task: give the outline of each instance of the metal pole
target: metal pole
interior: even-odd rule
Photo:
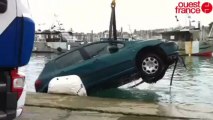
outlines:
[[[170,82],[170,86],[172,86],[173,79],[175,70],[177,65],[178,59],[175,61],[175,63],[172,74]]]
[[[209,33],[209,37],[213,37],[213,25],[212,23],[211,29]]]

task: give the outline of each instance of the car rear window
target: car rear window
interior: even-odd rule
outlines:
[[[56,60],[55,62],[58,68],[63,68],[76,64],[81,62],[84,61],[83,57],[82,56],[78,50],[77,50],[75,51],[74,51],[63,56]]]
[[[96,44],[93,44],[84,48],[89,55],[90,57],[94,57],[99,55],[103,55],[108,53],[107,46],[110,44],[106,43],[100,43]]]

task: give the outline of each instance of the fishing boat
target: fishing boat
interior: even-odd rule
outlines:
[[[35,42],[33,50],[33,52],[42,53],[49,53],[60,52],[64,52],[70,50],[79,46],[84,43],[82,42],[84,41],[80,41],[76,38],[78,37],[72,36],[74,35],[70,32],[52,31],[50,31],[46,30],[48,31],[38,32],[35,35]]]
[[[192,26],[187,26],[189,27],[179,27],[175,29],[165,31],[161,32],[162,36],[162,38],[167,40],[176,42],[178,44],[180,53],[182,55],[187,55],[192,56],[190,55],[197,56],[212,56],[213,50],[213,39],[209,39],[208,34],[208,29],[203,26],[202,28],[198,27],[199,28],[196,28]],[[210,36],[210,34],[212,30],[210,30],[209,34]]]
[[[68,31],[65,31],[65,29],[63,25],[59,19],[58,20],[58,15],[54,14],[55,20],[49,28],[50,29],[48,29],[41,31],[41,28],[39,28],[35,34],[35,40],[34,45],[33,52],[40,53],[52,53],[65,52],[67,51],[75,48],[82,44],[84,44],[84,41],[82,40],[77,39],[77,38],[72,31],[72,29]]]

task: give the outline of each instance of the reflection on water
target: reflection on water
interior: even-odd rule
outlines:
[[[132,89],[126,88],[122,88],[116,89],[117,88],[113,89],[107,90],[100,92],[95,93],[91,96],[96,96],[106,98],[113,98],[126,99],[130,99],[142,101],[147,102],[159,102],[158,98],[160,97],[155,91],[149,90],[142,90],[135,88],[130,88]]]
[[[213,77],[213,58],[199,57],[184,57],[187,66],[187,70],[179,64],[174,77],[173,85],[171,88],[169,85],[172,72],[172,66],[167,72],[163,79],[157,82],[157,84],[147,84],[145,83],[140,85],[135,88],[127,88],[131,86],[136,83],[135,82],[125,85],[117,89],[113,89],[101,92],[94,94],[94,96],[105,97],[117,98],[130,99],[136,99],[141,101],[150,102],[154,102],[180,104],[195,104],[200,103],[208,105],[210,104],[213,105],[213,97],[210,95],[213,95],[213,81],[212,83]],[[28,87],[28,91],[34,91],[34,83],[39,74],[47,61],[53,58],[55,56],[52,54],[34,54],[31,58],[30,63],[26,66],[21,68],[20,71],[25,73]]]
[[[28,91],[35,92],[34,83],[38,76],[42,70],[46,62],[50,60],[51,59],[52,59],[57,55],[53,54],[32,54],[32,56],[28,65],[25,66],[20,68],[19,71],[25,74],[26,78],[27,88]]]

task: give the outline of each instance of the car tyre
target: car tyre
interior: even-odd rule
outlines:
[[[154,53],[145,53],[147,54],[142,54],[138,57],[137,64],[138,64],[137,66],[139,69],[139,71],[144,82],[150,83],[154,83],[161,79],[164,75],[168,67],[165,63],[162,57],[161,58],[158,54]]]

